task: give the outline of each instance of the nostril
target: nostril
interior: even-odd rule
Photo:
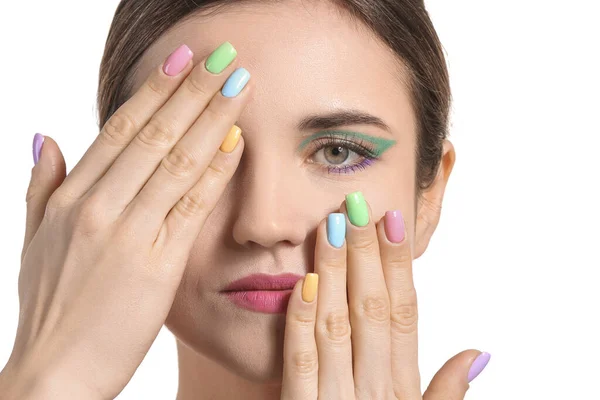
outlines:
[[[262,221],[240,218],[236,222],[233,229],[233,235],[236,242],[249,249],[258,247],[267,248],[272,248],[276,246],[289,247],[295,247],[301,244],[305,240],[306,234],[303,230],[302,226],[292,221],[277,222],[272,220],[268,221],[262,220]]]

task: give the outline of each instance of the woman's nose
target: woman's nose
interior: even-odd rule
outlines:
[[[250,179],[242,179],[240,185],[236,185],[238,191],[236,202],[238,206],[233,227],[233,237],[236,242],[246,247],[259,246],[270,248],[281,242],[288,245],[297,246],[304,242],[309,228],[306,224],[309,219],[308,215],[304,215],[310,207],[305,198],[300,192],[301,188],[297,185],[278,168],[263,169],[260,173],[254,168]]]

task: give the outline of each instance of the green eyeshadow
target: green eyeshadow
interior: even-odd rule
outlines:
[[[394,140],[372,136],[357,132],[340,130],[327,130],[318,132],[303,140],[299,147],[299,152],[303,149],[312,141],[319,138],[324,137],[338,136],[342,138],[347,138],[349,139],[354,138],[370,142],[374,147],[374,154],[378,157],[380,156],[397,142]]]

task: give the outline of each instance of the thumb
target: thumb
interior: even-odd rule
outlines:
[[[53,193],[62,183],[66,176],[66,164],[62,153],[57,144],[52,138],[37,133],[34,137],[33,144],[33,156],[35,164],[31,171],[31,178],[26,196],[27,210],[25,235],[21,259],[22,261],[31,241],[38,229],[43,219],[47,203],[50,197]]]
[[[489,362],[491,355],[488,353],[475,350],[466,350],[456,355],[446,362],[440,370],[436,373],[423,396],[423,400],[461,400],[465,398],[466,393],[469,388],[469,382],[476,378]]]

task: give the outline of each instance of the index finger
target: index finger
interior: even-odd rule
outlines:
[[[66,177],[59,191],[71,198],[80,198],[103,176],[127,145],[161,108],[169,99],[193,69],[193,52],[184,44],[175,50],[165,61],[162,65],[156,67],[137,92],[116,111],[104,125],[95,140],[80,160]]]
[[[402,399],[421,399],[421,393],[420,374],[418,366],[418,313],[416,291],[414,286],[412,270],[412,256],[409,241],[406,237],[406,230],[403,216],[399,210],[386,211],[385,217],[380,220],[377,225],[377,231],[383,270],[390,300],[392,373],[395,397]]]

